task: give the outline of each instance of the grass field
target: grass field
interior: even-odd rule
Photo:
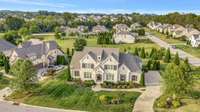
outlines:
[[[152,30],[146,28],[146,30],[145,28],[146,32],[149,32],[160,38],[160,39],[165,41],[166,42],[170,44],[185,44],[186,42],[181,40],[175,39],[168,37],[164,34],[162,34],[156,31]]]
[[[89,38],[85,39],[87,40],[87,46],[92,47],[111,47],[118,48],[122,51],[126,48],[128,50],[132,51],[136,48],[134,47],[144,47],[147,51],[152,49],[153,48],[160,48],[159,46],[154,43],[150,42],[143,43],[141,42],[132,44],[128,44],[114,45],[97,45],[97,38],[93,37],[94,38]],[[71,48],[69,49],[73,48],[73,44],[75,40],[75,38],[70,38],[62,40],[55,39],[54,36],[35,36],[35,38],[38,38],[46,41],[51,40],[56,40],[56,41],[61,48],[64,52],[68,49],[66,48]]]
[[[67,109],[82,110],[94,112],[132,112],[133,107],[132,107],[135,101],[138,97],[141,94],[137,92],[107,92],[103,91],[99,92],[94,92],[89,88],[84,87],[76,84],[68,84],[64,79],[67,72],[63,72],[58,75],[60,76],[55,77],[50,80],[42,82],[40,86],[31,91],[33,91],[34,92],[24,93],[20,93],[22,92],[11,94],[13,95],[9,97],[10,101],[11,99],[17,101],[22,102],[33,105],[45,106],[47,107],[62,108]],[[117,97],[120,95],[122,102],[121,104],[102,104],[99,100],[99,96],[101,96],[102,95],[107,95],[113,97]]]
[[[200,49],[198,48],[194,48],[188,45],[176,45],[176,48],[180,49],[190,54],[199,58],[200,58]]]
[[[0,89],[2,89],[8,86],[9,84],[9,79],[1,75],[0,76]]]

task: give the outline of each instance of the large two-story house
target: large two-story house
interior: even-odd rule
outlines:
[[[37,39],[32,39],[17,47],[17,48],[12,51],[10,58],[10,62],[11,64],[15,63],[18,59],[25,59],[30,60],[33,64],[34,65],[38,67],[48,66],[54,64],[55,64],[56,60],[58,55],[63,55],[63,53],[58,47],[57,43],[54,41],[46,41],[48,42],[41,41]]]
[[[17,47],[13,44],[7,41],[2,39],[1,41],[0,39],[0,52],[1,52],[8,57],[11,55],[12,50],[16,48]]]
[[[140,79],[142,71],[141,72],[142,63],[141,59],[128,53],[120,53],[118,48],[100,48],[90,47],[86,47],[81,51],[77,51],[73,56],[70,64],[71,76],[76,79],[81,79],[82,81],[89,80],[93,80],[97,83],[102,83],[105,81],[115,82],[115,83],[119,81],[127,81],[125,82],[132,81],[138,83]]]
[[[136,39],[138,35],[137,33],[125,32],[117,32],[119,33],[115,33],[113,36],[114,41],[116,44],[120,44],[123,43],[121,44],[126,43],[135,43]]]
[[[117,24],[112,28],[114,29],[116,33],[121,32],[129,32],[130,30],[130,28],[125,24]]]

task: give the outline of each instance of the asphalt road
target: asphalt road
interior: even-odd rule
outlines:
[[[171,45],[155,36],[149,34],[147,37],[155,43],[162,47],[168,49],[166,48],[170,48],[171,53],[176,54],[174,53],[178,52],[179,56],[181,59],[185,59],[187,57],[189,61],[190,64],[194,66],[198,66],[196,67],[200,66],[200,59],[191,55],[192,54],[187,53],[182,50],[173,48],[172,47]]]
[[[42,107],[34,106],[26,105],[22,104],[18,106],[12,104],[12,103],[5,101],[7,102],[3,101],[0,101],[0,112],[80,112],[82,111],[70,110],[56,109],[52,108]]]

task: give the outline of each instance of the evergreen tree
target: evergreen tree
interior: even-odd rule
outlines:
[[[141,86],[145,86],[145,82],[144,71],[141,75],[141,77],[140,82]]]
[[[136,46],[134,53],[134,55],[139,56],[138,49]]]
[[[66,52],[67,56],[71,55],[70,54],[70,49],[68,47]]]
[[[149,59],[146,66],[149,71],[151,68],[152,61],[150,60]]]
[[[191,70],[190,63],[189,65],[188,58],[185,58],[183,65],[183,69],[184,68],[186,72],[190,72]]]
[[[71,51],[73,57],[74,54],[74,49],[72,47]]]
[[[168,48],[165,54],[164,61],[165,63],[169,63],[170,62],[171,56],[170,49]]]
[[[157,61],[153,61],[152,64],[151,70],[157,70]]]
[[[156,69],[159,70],[160,70],[160,61],[157,61],[157,65]]]
[[[150,53],[149,57],[152,58],[156,51],[155,47],[154,49],[153,47]]]
[[[178,53],[176,53],[173,63],[177,65],[181,64],[180,63],[180,61]]]
[[[174,94],[180,96],[185,95],[189,93],[190,93],[191,89],[192,89],[193,79],[191,75],[182,68],[182,64],[178,65],[174,64],[175,63],[172,63],[168,64],[165,70],[165,72],[163,76],[165,87],[165,92],[167,92],[167,93],[172,95]]]
[[[5,56],[4,63],[4,68],[6,73],[9,73],[10,68],[9,59],[6,57]]]
[[[141,51],[140,56],[141,58],[145,58],[146,56],[144,46]]]

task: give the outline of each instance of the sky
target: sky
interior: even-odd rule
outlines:
[[[131,12],[158,14],[164,14],[172,12],[189,13],[193,13],[200,14],[200,0],[0,0],[0,10],[29,11],[33,11],[44,10],[58,12],[66,12],[87,13],[108,13],[106,14],[115,13],[133,13]]]

